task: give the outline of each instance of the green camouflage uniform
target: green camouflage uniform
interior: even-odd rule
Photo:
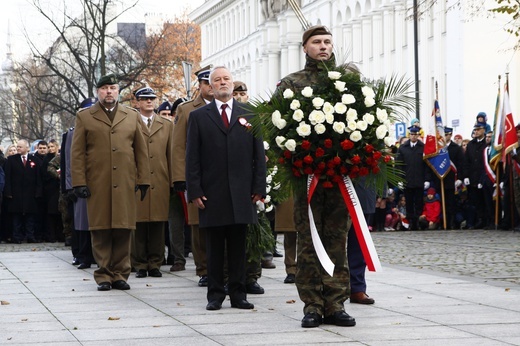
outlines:
[[[327,254],[335,264],[334,274],[332,278],[322,267],[313,246],[309,223],[306,192],[295,193],[294,204],[294,216],[295,230],[299,232],[297,261],[296,284],[300,298],[304,303],[304,314],[314,312],[321,316],[328,316],[345,309],[343,305],[349,294],[349,273],[346,255],[346,246],[349,216],[341,194],[337,185],[332,188],[323,189],[322,184],[318,184],[312,198],[311,205],[317,229]],[[335,67],[335,60],[334,56],[325,62],[312,59],[307,56],[306,64],[304,69],[286,76],[279,83],[273,97],[282,97],[283,90],[290,89],[297,93],[307,86],[316,85],[318,72],[322,69]],[[350,70],[358,72],[353,65]]]

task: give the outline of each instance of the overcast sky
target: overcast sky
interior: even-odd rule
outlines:
[[[0,10],[0,65],[5,60],[7,51],[6,44],[7,42],[8,22],[11,33],[11,43],[13,55],[18,58],[28,54],[29,52],[24,34],[24,27],[33,42],[41,42],[46,48],[56,37],[56,33],[51,31],[50,25],[46,19],[36,12],[31,4],[34,0],[3,0]],[[149,13],[164,14],[169,18],[174,18],[176,14],[182,13],[185,8],[192,10],[201,5],[205,0],[139,0],[138,5],[133,9],[122,17],[121,22],[144,22],[144,14]],[[70,9],[79,8],[80,0],[39,0],[43,8],[47,8],[57,14],[65,2]],[[136,2],[131,0],[122,0],[126,3],[131,4]]]

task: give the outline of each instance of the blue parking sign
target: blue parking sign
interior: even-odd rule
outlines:
[[[405,136],[406,134],[406,124],[402,122],[398,122],[400,123],[395,123],[395,135],[397,139],[398,139]]]

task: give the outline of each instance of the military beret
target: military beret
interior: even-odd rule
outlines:
[[[157,97],[154,90],[152,88],[148,87],[145,87],[138,89],[134,94],[136,98],[136,99],[143,98],[155,98]]]
[[[238,92],[242,91],[246,91],[248,90],[246,84],[244,82],[238,81],[234,81],[233,84],[234,84],[234,88],[233,91],[237,91]]]
[[[118,84],[117,77],[113,74],[107,74],[109,75],[102,76],[98,81],[96,85],[96,88],[99,88],[105,85],[109,85]]]
[[[209,81],[209,77],[212,66],[211,64],[206,66],[205,66],[195,72],[195,74],[200,82],[201,79],[202,80],[204,80]]]
[[[414,134],[419,133],[421,129],[420,127],[416,126],[410,126],[408,129],[411,134],[413,133]]]
[[[444,132],[445,134],[449,134],[453,133],[453,128],[448,127],[444,127]]]
[[[97,102],[97,98],[93,98],[87,98],[80,103],[79,108],[80,109],[91,107],[93,105]]]
[[[158,108],[157,111],[158,113],[164,110],[171,110],[172,108],[172,107],[168,101],[164,101],[166,102],[161,103]]]
[[[303,34],[302,39],[302,45],[305,45],[306,41],[311,37],[317,35],[332,35],[332,34],[328,29],[328,28],[322,25],[314,25],[316,26],[312,26],[306,30]]]

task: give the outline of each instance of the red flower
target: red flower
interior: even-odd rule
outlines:
[[[303,140],[301,145],[302,149],[307,150],[309,150],[311,146],[311,143],[307,140]]]
[[[306,167],[304,170],[304,174],[309,175],[314,173],[312,168],[310,167]]]
[[[285,158],[287,159],[291,158],[291,152],[289,150],[285,150],[284,153],[283,152]]]
[[[367,157],[365,161],[367,165],[372,166],[375,162],[375,160],[371,157]]]
[[[320,162],[318,165],[318,169],[321,171],[322,171],[326,168],[326,164],[324,162]]]
[[[361,159],[359,155],[355,155],[351,157],[351,162],[356,165],[357,163],[358,165],[361,161]]]
[[[379,173],[380,169],[379,166],[376,166],[372,168],[372,173],[375,174]]]
[[[333,186],[333,184],[329,181],[324,181],[326,182],[322,182],[324,183],[322,184],[324,188],[332,188]]]
[[[337,156],[333,158],[333,161],[335,165],[340,165],[341,163],[341,158]]]
[[[339,175],[335,175],[332,180],[336,183],[341,183],[343,181],[343,177]]]
[[[305,162],[303,163],[309,164],[309,165],[313,163],[314,160],[313,160],[312,156],[308,155],[306,155],[303,160]]]
[[[279,157],[281,158],[278,158],[278,163],[283,164],[285,164],[285,159],[283,157]]]
[[[379,151],[375,151],[373,154],[373,158],[376,160],[378,160],[382,157],[382,153]]]
[[[331,160],[327,161],[327,165],[326,163],[327,168],[334,168],[336,166],[333,160]]]
[[[296,160],[293,163],[294,166],[298,168],[302,168],[303,166],[303,161],[300,159]]]
[[[343,150],[349,150],[353,148],[354,147],[354,143],[351,141],[347,139],[346,139],[341,142],[341,146]]]
[[[301,174],[299,170],[295,168],[293,168],[292,171],[293,171],[293,175],[297,177],[301,177]]]
[[[325,148],[332,148],[333,144],[333,141],[330,139],[326,139],[325,138],[324,143]]]
[[[340,168],[340,172],[342,175],[346,175],[348,173],[348,169],[344,166],[341,166]]]
[[[330,176],[334,176],[335,174],[335,170],[333,169],[329,169],[326,171],[326,175]]]
[[[387,163],[389,163],[392,159],[392,158],[390,155],[386,155],[384,158],[384,162]]]
[[[359,170],[360,170],[358,166],[353,166],[351,169],[351,173],[357,174],[358,172],[359,174]]]
[[[371,153],[376,149],[370,144],[366,144],[365,148],[364,148],[367,153]]]
[[[320,147],[319,146],[316,150],[315,155],[318,159],[318,157],[322,157],[325,153],[324,149],[323,149]]]
[[[361,176],[365,176],[369,174],[369,171],[367,167],[361,167],[359,170],[359,175]]]

